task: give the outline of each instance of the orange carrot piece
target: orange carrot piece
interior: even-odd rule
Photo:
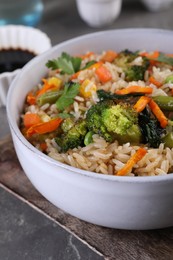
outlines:
[[[111,80],[112,78],[112,76],[109,70],[105,67],[101,65],[101,66],[97,68],[95,72],[99,79],[103,84]]]
[[[62,121],[62,119],[60,118],[56,118],[51,120],[50,121],[37,124],[32,126],[28,129],[26,135],[27,133],[27,137],[29,137],[33,135],[34,134],[43,134],[55,131],[59,126]]]
[[[149,103],[149,105],[153,113],[156,117],[160,123],[161,127],[164,128],[168,125],[168,120],[157,104],[154,100],[151,99]]]
[[[30,91],[27,95],[26,102],[30,105],[34,105],[36,102],[36,96],[31,92]]]
[[[89,67],[87,68],[90,69],[94,69],[92,68],[96,69],[100,67],[103,63],[104,62],[101,61],[97,62],[93,64]]]
[[[77,79],[81,71],[84,71],[88,69],[96,69],[100,67],[100,66],[104,63],[100,61],[98,62],[97,62],[86,69],[82,70],[79,71],[73,74],[70,78],[70,80]]]
[[[125,95],[123,94],[138,93],[151,94],[153,90],[151,87],[147,87],[135,86],[129,86],[129,87],[119,90],[116,91],[116,94],[121,94]]]
[[[101,60],[104,62],[110,62],[110,63],[114,61],[114,59],[118,56],[118,52],[117,54],[116,52],[112,50],[108,50],[103,56]]]
[[[82,55],[77,56],[83,59],[88,58],[93,55],[94,55],[94,52],[89,52],[83,55]]]
[[[55,85],[51,84],[50,85],[47,79],[42,79],[42,80],[44,83],[43,87],[37,92],[37,97],[38,97],[43,94],[49,90],[51,90],[56,89]]]
[[[121,176],[125,176],[126,175],[131,171],[135,164],[139,161],[146,155],[147,151],[145,148],[139,148],[133,156],[132,154],[132,156],[122,168],[118,171],[117,172],[115,175]]]
[[[28,113],[24,115],[23,122],[25,127],[28,128],[39,123],[41,123],[41,119],[40,118],[37,114],[33,113]]]
[[[71,80],[77,79],[79,75],[82,70],[79,71],[71,75],[73,76],[70,77],[70,81]]]
[[[135,110],[139,113],[144,110],[144,109],[148,103],[149,103],[151,99],[149,97],[145,96],[141,96],[134,106],[133,106]]]
[[[157,59],[159,55],[159,51],[155,50],[157,51],[155,51],[152,53],[145,52],[140,54],[141,56],[146,57],[149,59]]]
[[[173,57],[173,54],[169,53],[171,54],[166,54],[166,56],[171,57]]]
[[[41,142],[43,143],[40,143],[40,147],[43,152],[46,151],[47,148],[47,144],[45,142]]]
[[[162,83],[157,80],[152,76],[149,77],[149,82],[153,84],[158,88],[160,88],[162,85]]]

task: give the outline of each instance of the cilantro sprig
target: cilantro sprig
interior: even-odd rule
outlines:
[[[56,106],[59,111],[63,111],[66,108],[72,104],[73,104],[75,96],[79,93],[80,84],[71,82],[70,83],[66,83],[62,94],[58,99],[56,102]]]
[[[173,66],[173,57],[170,57],[164,54],[165,53],[160,53],[158,57],[157,56],[156,61],[162,62]]]
[[[80,70],[80,68],[82,60],[80,57],[73,57],[68,54],[64,52],[63,52],[60,57],[56,58],[58,59],[49,60],[46,64],[47,67],[53,69],[53,70],[58,69],[60,69],[62,73],[67,73],[65,74],[71,75]]]

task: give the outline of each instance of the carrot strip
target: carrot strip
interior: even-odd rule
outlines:
[[[133,156],[132,154],[132,156],[122,168],[118,171],[117,172],[115,175],[121,176],[125,176],[126,175],[131,171],[135,164],[139,161],[146,155],[147,151],[145,148],[139,148]]]
[[[110,50],[108,50],[103,56],[101,60],[104,62],[110,62],[110,63],[114,61],[114,60],[118,55],[119,54],[114,51]]]
[[[147,87],[135,86],[129,86],[129,87],[119,90],[116,91],[116,94],[121,94],[125,95],[123,94],[138,93],[151,94],[153,90],[151,87]]]
[[[27,133],[27,137],[29,137],[33,135],[34,134],[43,134],[51,132],[56,130],[62,121],[62,119],[60,118],[56,118],[51,120],[50,121],[37,124],[32,126],[28,129],[26,135]]]
[[[49,90],[54,88],[56,87],[52,84],[50,84],[49,85],[48,80],[44,79],[41,80],[44,82],[43,88],[38,91],[37,93],[37,97],[43,94]]]
[[[31,92],[30,91],[27,95],[27,96],[26,100],[29,105],[34,105],[36,102],[36,96],[33,96],[35,95]]]
[[[102,83],[105,83],[111,80],[112,79],[112,75],[109,70],[105,67],[103,66],[101,66],[97,68],[95,72],[99,79]]]
[[[139,113],[144,110],[144,109],[148,103],[149,103],[151,99],[149,97],[145,96],[141,96],[134,106],[132,107]]]
[[[162,83],[157,80],[152,76],[149,77],[149,82],[153,84],[158,88],[160,88],[162,85]]]
[[[33,113],[29,113],[25,114],[23,119],[24,125],[27,129],[28,128],[39,123],[41,123],[41,119],[40,118],[37,114]]]
[[[100,67],[103,63],[104,62],[99,61],[101,62],[97,62],[86,69],[82,70],[79,71],[73,74],[70,78],[70,80],[72,80],[77,79],[79,75],[81,72],[82,71],[86,71],[88,69],[96,69]]]
[[[96,69],[100,67],[103,63],[104,62],[101,61],[97,62],[89,67],[88,69],[94,69],[92,68]]]
[[[40,143],[40,147],[43,152],[46,151],[47,148],[47,144],[45,142],[41,142],[43,143]]]
[[[156,117],[160,123],[161,127],[164,128],[168,125],[168,120],[157,104],[158,103],[154,102],[155,101],[151,99],[149,103],[149,105],[153,113]]]
[[[93,55],[94,55],[94,52],[87,52],[89,53],[85,53],[87,54],[76,56],[82,58],[83,59],[88,58]]]
[[[140,56],[145,57],[147,57],[149,59],[157,59],[159,55],[159,51],[155,50],[157,51],[155,51],[152,53],[145,52],[140,54]]]

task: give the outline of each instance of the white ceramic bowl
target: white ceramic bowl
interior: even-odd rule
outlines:
[[[37,190],[51,202],[58,207],[76,217],[92,223],[108,227],[124,229],[153,229],[173,226],[173,173],[166,176],[142,177],[134,177],[108,176],[77,169],[54,160],[40,152],[29,143],[20,132],[18,125],[25,97],[28,91],[36,85],[47,72],[45,65],[48,59],[55,58],[64,51],[73,54],[83,53],[89,50],[97,52],[108,49],[114,49],[118,51],[128,48],[133,51],[143,49],[150,51],[153,50],[158,50],[172,53],[173,37],[173,32],[155,29],[124,29],[120,30],[105,31],[87,35],[61,43],[45,53],[35,58],[24,67],[19,75],[14,80],[9,90],[7,102],[7,113],[15,148],[20,162],[26,174]]]
[[[49,49],[51,46],[51,42],[48,36],[43,32],[38,29],[21,25],[6,25],[0,27],[0,50],[17,49],[26,50],[38,55]],[[18,69],[11,72],[8,72],[0,73],[0,107],[6,105],[6,98],[9,86],[15,77],[20,71],[20,69]]]
[[[141,0],[147,8],[150,11],[155,12],[169,8],[169,7],[173,2],[173,0]]]
[[[122,3],[122,0],[76,0],[77,6],[78,11],[80,16],[89,26],[94,27],[99,27],[106,26],[114,22],[115,19],[120,15]]]

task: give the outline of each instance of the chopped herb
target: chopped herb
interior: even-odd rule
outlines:
[[[57,69],[61,69],[61,72],[64,73],[71,75],[80,70],[81,63],[82,59],[79,57],[73,57],[68,54],[64,52],[63,52],[61,56],[56,59],[50,60],[46,63],[46,65],[49,69],[50,68],[54,70]]]
[[[162,62],[173,66],[173,58],[168,56],[163,53],[159,53],[159,56],[155,59],[153,59],[159,62]]]
[[[57,116],[63,119],[74,117],[73,115],[68,113],[63,112],[58,114],[57,115]]]
[[[80,84],[71,82],[70,83],[66,83],[64,89],[63,93],[62,94],[56,102],[57,109],[61,111],[62,111],[70,105],[73,104],[75,96],[79,93]]]
[[[81,69],[83,70],[88,68],[97,62],[94,60],[87,62],[86,65]]]

